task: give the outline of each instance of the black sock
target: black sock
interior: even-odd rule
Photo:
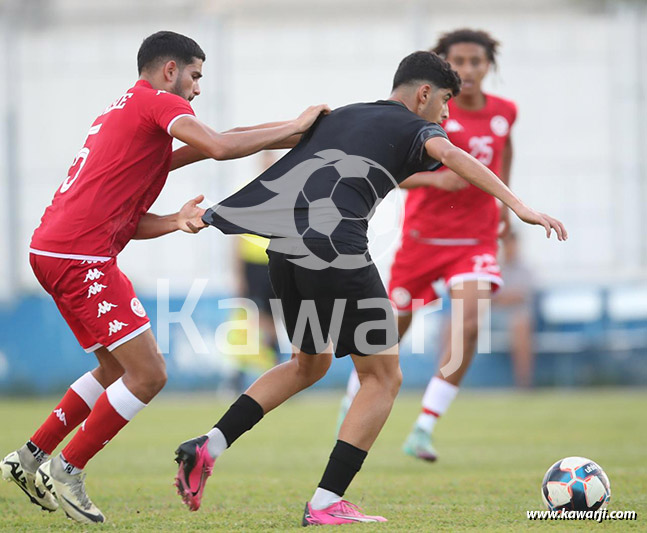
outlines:
[[[352,445],[340,440],[338,440],[332,452],[328,463],[321,480],[318,486],[334,493],[342,497],[356,474],[360,469],[368,453]]]
[[[223,434],[227,442],[228,447],[245,432],[252,428],[254,425],[260,421],[264,414],[262,407],[252,397],[243,394],[232,404],[228,410],[214,426],[218,428]]]

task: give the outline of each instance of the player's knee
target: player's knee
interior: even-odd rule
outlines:
[[[332,354],[320,354],[318,355],[312,355],[300,358],[298,364],[298,371],[304,381],[309,384],[313,384],[322,378],[327,372],[331,364],[332,358]]]
[[[316,360],[310,372],[311,378],[313,379],[313,383],[319,380],[325,376],[331,364],[332,358],[330,354],[316,356]]]
[[[156,393],[162,390],[162,388],[166,385],[168,378],[165,362],[162,355],[158,354],[158,358],[160,362],[156,367],[153,378],[153,382],[152,385]]]
[[[147,376],[143,380],[140,385],[145,391],[148,396],[153,397],[162,390],[165,385],[167,381],[167,376],[165,371],[156,371]]]
[[[144,385],[147,390],[149,395],[152,397],[161,391],[166,384],[167,380],[167,375],[165,370],[154,372],[150,377],[148,377]]]
[[[113,366],[109,367],[100,367],[98,370],[99,377],[98,380],[105,388],[116,381],[124,375],[124,369],[120,366]]]
[[[398,363],[393,365],[386,365],[374,368],[366,372],[358,372],[361,386],[367,385],[369,386],[373,385],[381,391],[387,394],[392,398],[396,397],[402,383],[402,372]]]
[[[153,397],[163,389],[168,379],[164,359],[160,354],[154,362],[148,366],[145,372],[138,374],[137,379],[140,387],[145,391],[148,396]]]
[[[157,392],[161,391],[166,384],[168,380],[168,376],[165,367],[156,374],[155,379],[153,385]]]

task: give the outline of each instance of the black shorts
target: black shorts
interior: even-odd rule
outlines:
[[[245,282],[247,287],[245,296],[254,302],[258,307],[261,312],[271,314],[270,301],[274,296],[274,294],[269,276],[267,264],[253,263],[245,261],[243,265]]]
[[[335,357],[342,357],[349,354],[368,355],[384,351],[396,345],[399,341],[394,313],[383,283],[374,264],[358,269],[348,270],[333,268],[314,270],[303,268],[290,261],[290,256],[268,250],[270,279],[275,293],[281,304],[286,328],[292,344],[305,353],[314,354],[323,352],[328,344],[328,339],[332,340]]]

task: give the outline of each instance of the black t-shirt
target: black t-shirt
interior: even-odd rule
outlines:
[[[203,217],[205,223],[215,226],[225,233],[250,233],[273,238],[296,239],[303,241],[329,240],[350,252],[366,251],[368,222],[380,201],[399,183],[414,173],[438,168],[441,164],[427,155],[424,144],[430,137],[448,137],[439,124],[430,123],[411,112],[401,103],[392,100],[348,105],[321,117],[305,135],[297,146],[245,187],[208,210]]]

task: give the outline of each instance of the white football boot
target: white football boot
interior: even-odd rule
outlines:
[[[38,463],[26,446],[7,455],[0,463],[0,470],[3,479],[9,482],[13,481],[29,498],[31,502],[40,507],[45,511],[52,512],[58,508],[58,503],[54,496],[48,491],[43,490],[35,485],[35,477],[38,466]]]

